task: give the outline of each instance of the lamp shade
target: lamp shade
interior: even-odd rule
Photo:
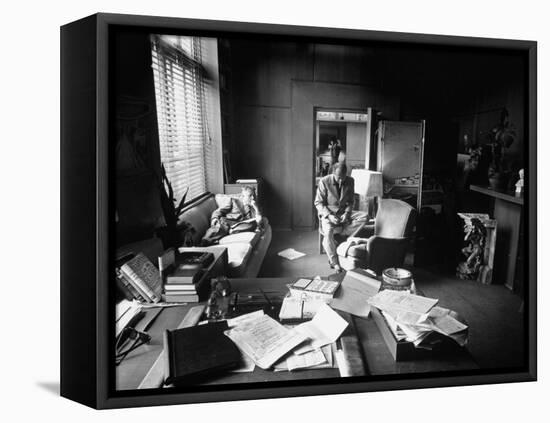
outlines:
[[[383,195],[383,188],[382,173],[377,171],[372,171],[364,169],[352,169],[351,176],[355,182],[355,193],[369,197],[379,197]]]

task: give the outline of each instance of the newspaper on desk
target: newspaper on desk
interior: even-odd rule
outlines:
[[[306,340],[306,336],[292,329],[288,329],[267,315],[264,314],[257,317],[249,319],[245,319],[225,333],[232,341],[262,369],[268,369],[279,359],[300,344]]]

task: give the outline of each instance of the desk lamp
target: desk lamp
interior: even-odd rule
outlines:
[[[377,210],[377,197],[383,196],[383,188],[382,173],[377,171],[373,171],[365,169],[352,169],[351,176],[355,182],[355,193],[360,195],[360,204],[363,203],[363,199],[365,199],[367,204],[367,211],[370,218],[374,218]],[[368,198],[373,198],[373,205],[369,202]]]

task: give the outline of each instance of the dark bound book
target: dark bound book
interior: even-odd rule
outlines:
[[[166,280],[166,284],[193,284],[198,282],[203,275],[204,271],[200,265],[185,265],[183,264],[176,267],[173,272],[167,275]]]
[[[164,341],[166,376],[165,385],[179,384],[195,380],[199,378],[235,368],[239,365],[242,355],[236,346],[223,332],[228,329],[227,321],[213,323],[174,330],[165,330]]]

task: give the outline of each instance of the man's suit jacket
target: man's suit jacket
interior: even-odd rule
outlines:
[[[338,187],[334,175],[330,174],[320,179],[318,185],[314,203],[318,211],[319,216],[324,217],[328,216],[330,214],[340,216],[345,213],[351,213],[354,202],[354,179],[348,176],[343,181],[339,196],[338,193]]]

